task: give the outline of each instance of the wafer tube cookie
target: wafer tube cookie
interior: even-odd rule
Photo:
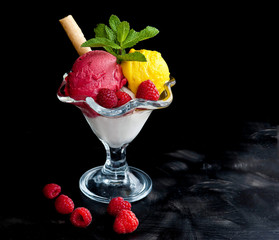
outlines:
[[[68,16],[64,18],[59,20],[64,29],[72,43],[79,55],[82,55],[86,53],[87,52],[91,51],[91,48],[89,47],[81,47],[81,44],[85,42],[86,42],[86,40],[81,30],[72,16],[73,15],[68,15]]]

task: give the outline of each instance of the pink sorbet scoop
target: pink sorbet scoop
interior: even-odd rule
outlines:
[[[116,57],[109,53],[105,51],[95,50],[86,53],[78,58],[73,65],[72,70],[66,78],[66,82],[67,82],[65,90],[66,94],[73,98],[77,100],[83,100],[87,97],[91,97],[96,100],[96,96],[101,88],[107,88],[117,92],[120,89],[125,85],[127,81],[122,72],[121,65],[117,64]]]

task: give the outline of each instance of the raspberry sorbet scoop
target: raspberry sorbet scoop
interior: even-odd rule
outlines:
[[[125,85],[127,81],[122,72],[121,65],[117,64],[117,58],[111,54],[105,51],[99,50],[94,50],[96,51],[91,51],[79,57],[73,65],[72,70],[69,74],[66,79],[67,84],[65,90],[66,94],[73,98],[77,100],[85,99],[87,97],[91,97],[96,100],[96,96],[101,88],[107,88],[114,91],[118,91],[120,89]]]

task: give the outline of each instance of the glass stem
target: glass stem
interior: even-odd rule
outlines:
[[[123,181],[127,180],[128,165],[126,161],[126,148],[129,144],[124,144],[124,145],[118,148],[113,148],[109,146],[106,142],[102,141],[105,147],[106,151],[106,161],[102,169],[102,173],[105,175],[111,185],[113,183],[120,184],[118,183],[123,183]]]

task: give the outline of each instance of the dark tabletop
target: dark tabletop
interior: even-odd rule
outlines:
[[[217,144],[213,152],[205,154],[189,148],[180,148],[173,151],[158,150],[151,151],[152,147],[146,147],[135,140],[128,148],[128,163],[149,173],[153,181],[153,188],[151,193],[144,199],[132,204],[132,208],[140,222],[138,229],[133,233],[121,237],[112,231],[113,220],[106,212],[106,204],[97,203],[87,199],[79,192],[78,181],[82,173],[89,168],[101,164],[104,159],[104,151],[101,145],[92,145],[90,141],[81,136],[78,142],[60,138],[59,134],[53,137],[56,144],[60,141],[60,146],[53,146],[53,142],[41,142],[39,138],[35,137],[29,150],[18,148],[24,158],[18,159],[16,167],[9,172],[9,178],[4,181],[13,183],[6,189],[2,190],[4,200],[0,223],[1,232],[10,239],[279,239],[279,146],[276,138],[278,131],[275,126],[261,123],[250,123],[245,126],[241,140],[237,145],[224,149],[219,149]],[[50,182],[56,182],[62,186],[62,192],[70,196],[77,206],[87,207],[91,211],[93,218],[91,225],[86,229],[79,229],[71,225],[68,216],[62,216],[55,211],[52,200],[45,199],[41,192],[43,185]],[[17,153],[11,153],[7,158],[10,158]],[[71,150],[65,148],[69,144]],[[32,150],[35,146],[36,152]]]
[[[156,16],[138,11],[125,10],[117,5],[102,6],[104,10],[92,13],[92,9],[100,8],[102,3],[88,5],[72,6],[68,3],[63,7],[44,5],[28,7],[26,2],[24,11],[18,6],[9,8],[11,18],[16,19],[18,24],[9,29],[10,43],[3,50],[6,65],[3,69],[10,74],[9,79],[2,80],[8,96],[2,99],[2,148],[0,233],[7,239],[126,239],[140,240],[173,239],[219,239],[279,239],[279,150],[277,137],[279,124],[278,111],[278,84],[274,84],[274,30],[272,25],[274,21],[270,6],[266,9],[262,6],[223,6],[221,11],[219,7],[210,5],[186,6],[173,5],[163,8]],[[89,169],[104,164],[105,154],[103,146],[90,129],[78,108],[58,101],[56,94],[64,73],[69,71],[77,56],[57,20],[69,14],[74,16],[88,38],[93,37],[93,29],[98,22],[106,22],[112,13],[129,22],[137,31],[148,25],[157,27],[160,31],[159,36],[137,47],[160,51],[168,64],[172,75],[176,78],[177,84],[173,88],[174,100],[170,107],[153,112],[141,132],[127,148],[127,161],[129,165],[142,169],[149,174],[153,181],[153,189],[147,197],[132,204],[132,208],[139,220],[139,227],[134,233],[122,236],[115,234],[112,229],[113,219],[105,213],[107,205],[88,200],[80,192],[78,182],[81,175]],[[45,199],[42,193],[43,186],[51,182],[61,185],[63,193],[71,197],[77,206],[87,207],[91,211],[93,219],[88,229],[79,229],[71,225],[69,217],[58,214],[54,208],[54,201]]]

